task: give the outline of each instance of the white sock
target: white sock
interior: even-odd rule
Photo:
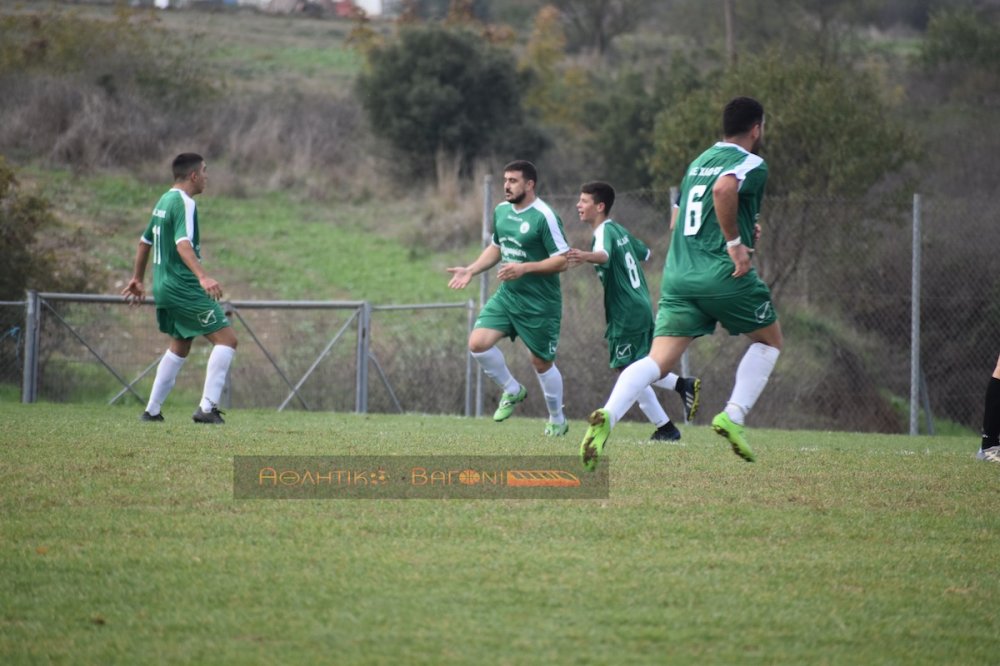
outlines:
[[[649,357],[645,357],[625,368],[619,377],[604,408],[610,413],[612,427],[622,418],[639,396],[641,391],[660,378],[661,371],[657,363]]]
[[[146,410],[150,415],[154,416],[160,413],[162,404],[166,399],[175,384],[176,378],[186,359],[174,353],[168,349],[159,362]]]
[[[565,417],[563,413],[563,379],[557,367],[553,364],[549,370],[543,373],[536,373],[542,389],[548,411],[550,416],[549,421],[553,423],[561,423],[565,422]]]
[[[658,387],[670,390],[676,390],[677,382],[680,377],[676,374],[671,372],[661,379],[653,383],[652,385]]]
[[[229,368],[236,351],[234,348],[222,345],[214,345],[208,361],[203,396],[200,403],[200,407],[203,412],[207,412],[218,405]]]
[[[520,390],[522,385],[514,379],[507,366],[502,352],[495,346],[483,352],[471,352],[485,373],[489,377],[501,387],[506,394],[517,394]]]
[[[747,414],[753,407],[766,385],[780,353],[779,349],[760,343],[753,343],[747,350],[737,369],[735,384],[725,410],[733,422],[742,425]]]
[[[658,428],[669,422],[669,417],[658,400],[656,395],[651,386],[639,392],[638,403],[640,409],[646,416],[652,424]]]

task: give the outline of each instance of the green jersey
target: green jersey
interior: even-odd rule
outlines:
[[[185,264],[177,250],[177,242],[188,239],[200,261],[200,245],[196,205],[194,199],[184,192],[175,188],[164,194],[154,207],[149,224],[142,237],[142,241],[152,246],[151,253],[153,268],[153,296],[158,308],[167,308],[185,304],[192,300],[204,297],[205,293],[197,278]]]
[[[502,263],[522,263],[542,261],[552,256],[566,253],[570,249],[564,235],[562,221],[550,207],[537,197],[527,208],[518,211],[511,203],[505,202],[495,207],[492,243],[500,248]],[[530,273],[512,281],[502,282],[494,296],[507,306],[519,312],[561,317],[561,285],[558,273],[544,274]]]
[[[740,180],[737,219],[740,236],[744,245],[753,248],[755,227],[768,174],[767,166],[762,158],[732,143],[719,142],[700,155],[690,166],[681,184],[678,216],[664,270],[661,290],[663,294],[710,297],[730,293],[733,287],[732,273],[735,267],[729,256],[714,207],[712,188],[718,178],[731,174]],[[755,278],[757,274],[752,267],[749,274]]]
[[[652,311],[648,288],[643,271],[638,262],[648,260],[651,252],[644,243],[630,234],[624,227],[609,218],[594,230],[591,247],[592,251],[607,253],[608,261],[594,266],[604,288],[604,302],[607,326],[604,336],[609,339],[623,337],[627,333],[651,330],[653,325]]]

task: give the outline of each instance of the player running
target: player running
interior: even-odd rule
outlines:
[[[593,264],[604,290],[604,304],[606,319],[605,337],[608,343],[610,367],[618,372],[649,353],[653,332],[653,315],[645,274],[639,263],[647,261],[651,255],[649,248],[609,215],[615,200],[615,191],[609,183],[595,181],[582,184],[580,197],[576,206],[580,220],[593,229],[590,252],[571,248],[567,255],[570,265]],[[638,393],[639,408],[656,428],[650,440],[679,440],[682,435],[660,404],[650,385]],[[677,391],[684,403],[687,421],[694,419],[699,403],[700,380],[696,378],[681,378],[673,373],[669,373],[652,385]]]
[[[737,369],[734,388],[725,409],[712,419],[712,429],[727,440],[736,454],[750,463],[756,458],[745,436],[745,419],[767,383],[782,347],[782,334],[768,288],[758,276],[750,262],[757,218],[768,173],[765,161],[757,154],[764,137],[764,109],[757,100],[740,96],[727,103],[723,113],[723,140],[707,150],[690,165],[681,183],[678,217],[663,274],[653,343],[649,355],[623,370],[605,406],[594,411],[589,418],[590,425],[581,443],[580,454],[585,470],[595,470],[611,430],[643,390],[671,370],[694,338],[712,333],[719,322],[732,334],[744,334],[752,341]]]

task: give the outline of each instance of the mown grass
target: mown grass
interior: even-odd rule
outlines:
[[[566,441],[545,440],[538,420],[515,418],[503,424],[461,418],[238,411],[220,428],[199,428],[181,418],[141,429],[132,410],[79,406],[0,404],[2,502],[0,660],[4,663],[473,663],[963,663],[994,663],[1000,644],[994,559],[1000,539],[994,510],[997,467],[973,461],[974,442],[967,439],[756,430],[751,433],[761,461],[753,466],[737,460],[706,427],[687,427],[679,445],[649,444],[647,426],[624,423],[611,436],[612,498],[586,501],[233,501],[232,460],[235,455],[557,454],[575,451],[583,426],[575,421]]]

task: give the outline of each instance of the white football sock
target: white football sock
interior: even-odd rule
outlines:
[[[543,373],[536,373],[542,389],[548,411],[550,416],[549,421],[553,423],[561,423],[565,422],[565,417],[563,413],[563,380],[560,372],[557,367],[553,364],[549,370]]]
[[[506,394],[517,394],[520,390],[522,385],[514,379],[507,366],[502,352],[495,346],[483,352],[471,352],[472,356],[476,359],[486,375],[499,385]]]
[[[658,387],[670,390],[676,390],[677,382],[680,377],[676,374],[671,372],[661,379],[653,383],[652,385]]]
[[[229,368],[236,351],[234,348],[222,345],[215,345],[212,350],[207,365],[203,396],[200,403],[200,407],[203,412],[209,412],[213,407],[217,407],[219,402]]]
[[[159,362],[146,410],[152,417],[160,413],[162,404],[166,399],[175,384],[176,378],[186,359],[174,353],[168,349]]]
[[[737,369],[735,384],[725,410],[733,422],[741,425],[745,423],[745,418],[756,402],[766,385],[780,353],[779,349],[760,343],[753,343],[747,350]]]
[[[656,395],[651,386],[639,392],[638,403],[640,409],[646,416],[652,424],[658,428],[669,422],[669,417],[658,400]]]
[[[649,357],[645,357],[625,368],[619,377],[604,408],[610,413],[612,427],[622,418],[639,396],[641,391],[660,378],[661,371],[657,363]]]

